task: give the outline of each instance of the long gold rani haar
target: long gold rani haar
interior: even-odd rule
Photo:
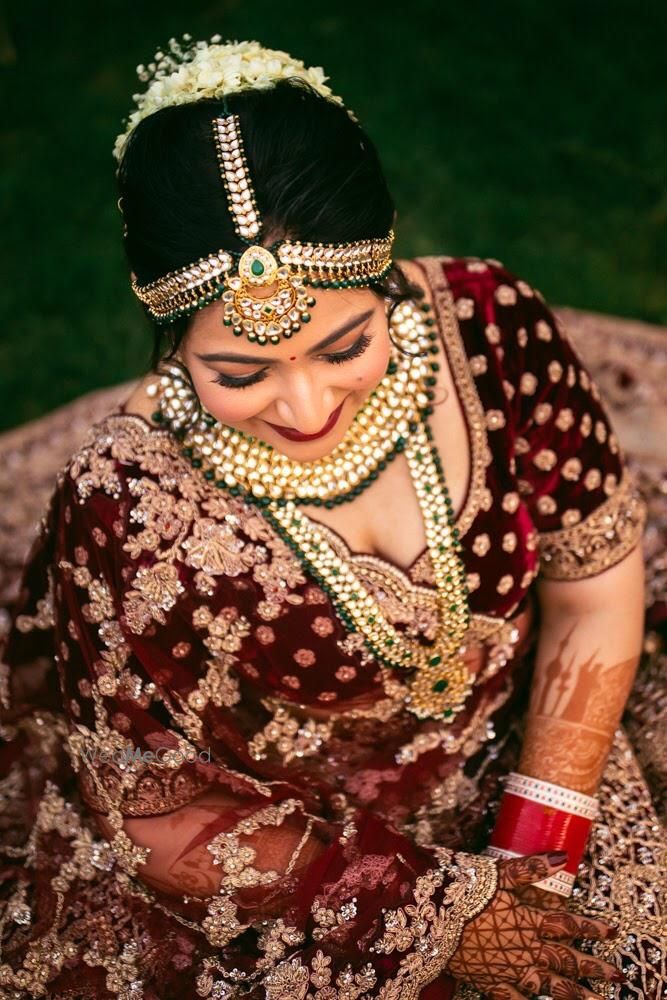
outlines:
[[[313,462],[296,462],[259,439],[219,422],[201,406],[186,371],[180,364],[163,363],[160,382],[152,387],[159,406],[153,419],[168,426],[181,439],[183,454],[211,483],[257,505],[330,596],[347,628],[360,633],[372,655],[386,666],[412,672],[407,681],[406,708],[420,718],[451,718],[462,709],[474,682],[464,661],[462,643],[470,622],[465,572],[451,500],[426,418],[430,412],[436,364],[424,356],[435,351],[434,337],[413,302],[402,302],[392,314],[392,356],[385,376],[353,419],[341,443],[328,455]],[[404,450],[424,520],[426,538],[438,595],[438,629],[432,644],[427,646],[394,627],[384,615],[380,605],[349,564],[336,553],[312,519],[299,509],[303,503],[331,505],[353,499],[376,478],[379,471],[400,451]]]

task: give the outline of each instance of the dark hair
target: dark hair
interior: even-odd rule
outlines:
[[[387,236],[396,214],[374,143],[343,107],[325,98],[300,78],[286,78],[267,90],[248,90],[226,97],[226,111],[238,114],[251,178],[263,225],[261,242],[267,246],[279,239],[339,243]],[[235,234],[219,170],[211,128],[212,119],[223,112],[223,99],[205,99],[192,103],[167,107],[143,119],[130,136],[117,175],[126,232],[124,250],[140,286],[218,250],[242,251],[247,247]],[[421,296],[422,290],[411,283],[396,263],[384,280],[368,286],[392,302],[392,310],[400,301]],[[165,334],[175,351],[190,322],[186,316],[167,326],[154,326],[153,368],[164,353]]]

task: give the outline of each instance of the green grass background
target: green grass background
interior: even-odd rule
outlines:
[[[111,148],[139,84],[134,71],[173,35],[254,39],[326,69],[332,87],[356,113],[379,146],[398,208],[397,256],[442,253],[494,256],[539,288],[550,302],[667,324],[666,241],[667,94],[664,53],[667,15],[665,0],[637,2],[449,2],[293,4],[264,0],[221,0],[205,3],[162,2],[66,3],[10,0],[0,18],[2,266],[0,360],[0,428],[12,427],[92,389],[136,376],[146,367],[151,334],[130,291],[122,249]]]

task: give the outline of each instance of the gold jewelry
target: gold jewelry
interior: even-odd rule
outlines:
[[[151,388],[159,400],[155,420],[165,424],[183,441],[183,453],[208,480],[258,506],[300,558],[311,566],[312,574],[331,597],[343,622],[352,630],[360,632],[373,655],[386,666],[414,671],[409,681],[405,707],[420,718],[451,718],[462,708],[474,682],[463,659],[461,645],[470,622],[465,571],[451,501],[426,419],[429,413],[437,363],[426,360],[429,352],[436,353],[435,334],[427,328],[434,320],[423,320],[413,302],[403,302],[395,309],[390,322],[394,336],[387,373],[354,418],[341,443],[330,454],[313,462],[296,462],[259,439],[220,423],[199,404],[187,374],[180,365],[168,364],[161,369],[161,380]],[[384,616],[380,605],[351,568],[329,545],[315,522],[298,509],[300,504],[332,505],[352,499],[367,486],[399,451],[404,451],[425,521],[425,531],[438,591],[439,625],[435,640],[428,646],[398,630]],[[399,350],[401,340],[413,348],[407,356]]]
[[[392,265],[393,229],[385,238],[341,244],[303,243],[299,241],[277,241],[269,249],[257,243],[262,227],[243,144],[239,115],[229,114],[215,118],[212,123],[218,163],[237,237],[250,245],[244,252],[220,250],[144,286],[132,278],[132,289],[157,324],[164,324],[187,315],[221,297],[225,303],[223,321],[238,336],[245,334],[250,342],[278,344],[282,337],[289,338],[311,319],[309,310],[317,301],[307,293],[306,285],[337,288],[364,287],[385,277]],[[267,296],[258,296],[255,290],[272,286],[277,282],[277,287]]]

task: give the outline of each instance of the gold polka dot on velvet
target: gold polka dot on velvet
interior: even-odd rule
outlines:
[[[517,536],[515,532],[511,531],[507,532],[503,535],[502,546],[503,550],[507,552],[511,552],[515,551],[517,543]]]
[[[570,527],[578,523],[581,519],[581,513],[578,509],[570,508],[565,511],[561,516],[561,522],[564,527]]]
[[[488,361],[486,355],[475,355],[470,358],[470,367],[472,374],[476,377],[486,373],[488,369]]]
[[[515,304],[517,300],[517,294],[515,289],[509,285],[502,284],[497,287],[494,293],[494,297],[499,304],[506,306],[510,306]]]
[[[548,373],[549,379],[553,382],[558,382],[562,378],[563,372],[563,366],[556,360],[552,360],[548,366]]]
[[[569,481],[576,482],[580,477],[583,468],[581,460],[575,457],[573,458],[567,459],[561,468],[561,474],[563,478]]]
[[[502,509],[509,513],[514,513],[518,508],[520,501],[519,494],[515,491],[510,491],[503,496],[502,503]]]
[[[455,309],[458,320],[466,320],[471,319],[474,315],[475,304],[473,299],[467,298],[458,298],[455,303]]]
[[[499,594],[503,595],[507,594],[514,584],[514,580],[512,574],[503,575],[496,586],[496,590]]]
[[[521,375],[520,384],[520,392],[524,395],[533,395],[535,392],[538,385],[538,379],[532,372],[525,372]]]
[[[534,410],[533,418],[536,424],[541,425],[546,423],[552,417],[553,407],[550,403],[540,403]]]
[[[487,428],[492,431],[504,428],[506,424],[505,416],[502,410],[493,409],[486,411],[485,415]]]
[[[555,513],[557,509],[556,501],[550,496],[542,496],[537,499],[536,506],[539,513],[543,515],[549,515]]]
[[[561,410],[558,414],[555,421],[555,426],[561,431],[566,432],[574,423],[575,418],[572,410],[568,407]]]
[[[584,485],[586,489],[590,491],[598,488],[601,484],[602,478],[601,471],[597,468],[590,468],[587,472],[584,478]]]
[[[554,336],[551,328],[547,322],[543,320],[540,320],[536,323],[535,328],[536,334],[539,339],[545,342],[550,342]]]
[[[615,491],[617,487],[618,480],[616,475],[612,473],[608,473],[605,477],[603,484],[603,490],[607,496],[611,496]]]
[[[474,540],[472,546],[472,551],[479,557],[484,557],[489,550],[491,545],[489,535],[486,533],[479,533]]]
[[[557,463],[558,458],[555,452],[551,449],[543,448],[533,457],[533,464],[542,471],[551,471]]]

